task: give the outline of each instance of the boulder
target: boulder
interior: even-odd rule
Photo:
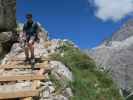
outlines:
[[[12,45],[15,41],[15,37],[14,39],[15,35],[15,34],[12,33],[14,32],[1,32],[0,35],[0,59],[7,53],[9,52]]]

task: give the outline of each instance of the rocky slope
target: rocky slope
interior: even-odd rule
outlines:
[[[108,100],[112,97],[112,100],[123,100],[123,97],[120,95],[119,90],[113,82],[109,75],[101,69],[97,69],[96,65],[95,65],[94,61],[85,54],[80,51],[80,50],[75,44],[68,40],[52,39],[53,40],[48,39],[47,34],[47,33],[43,28],[40,34],[40,41],[39,43],[35,43],[35,57],[43,59],[43,58],[47,58],[51,59],[43,66],[47,66],[44,70],[37,72],[39,71],[33,71],[34,74],[43,73],[44,77],[46,77],[46,79],[38,83],[39,87],[37,88],[40,90],[40,94],[37,100]],[[17,65],[23,65],[24,53],[21,42],[20,38],[20,43],[14,43],[11,49],[11,50],[4,58],[1,62],[1,64],[10,64],[14,63],[11,61],[16,61]],[[5,92],[21,90],[26,90],[31,89],[31,82],[29,81],[17,81],[19,82],[11,83],[2,83],[0,86],[0,90],[5,90]],[[17,75],[30,74],[32,70],[13,69],[7,70],[2,69],[1,71],[0,69],[0,74],[1,76],[10,75]],[[20,24],[19,33],[21,38],[22,24]]]
[[[133,19],[131,19],[127,21],[117,32],[113,33],[112,37],[106,40],[100,45],[90,50],[84,50],[88,55],[95,59],[95,60],[97,64],[98,65],[103,68],[110,71],[114,80],[119,86],[121,88],[128,91],[133,91],[133,74],[132,76],[133,70],[133,29]]]
[[[47,78],[39,83],[40,87],[38,87],[41,92],[40,91],[40,95],[37,100],[68,100],[69,97],[74,95],[73,94],[71,88],[67,85],[68,83],[64,81],[63,83],[62,80],[71,81],[73,80],[73,76],[72,73],[62,62],[58,61],[51,60],[47,63],[43,65],[46,66],[47,64],[47,68],[45,68],[44,77],[46,77]],[[39,43],[35,43],[35,57],[38,58],[48,58],[50,54],[55,53],[55,52],[61,41],[62,40],[53,40],[45,42],[47,39],[47,32],[43,30],[44,31],[40,32],[40,41]],[[2,65],[7,64],[11,64],[15,61],[17,61],[13,63],[17,63],[18,65],[18,67],[21,63],[23,67],[23,59],[25,58],[24,54],[24,50],[22,47],[21,41],[20,43],[14,43],[11,49],[11,50],[4,58],[1,62]],[[13,92],[21,90],[28,90],[32,88],[31,86],[32,86],[30,81],[18,81],[18,82],[13,84],[7,83],[3,84],[5,85],[0,85],[0,91],[5,90],[4,92],[8,92],[12,91]],[[22,75],[27,74],[27,75],[31,73],[31,69],[26,69],[24,70],[20,69],[16,69],[6,70],[2,69],[1,71],[0,69],[0,74],[1,76],[10,75]],[[54,77],[54,81],[61,82],[62,82],[62,86],[59,88],[62,90],[56,89],[56,84],[52,81],[53,76]],[[43,72],[33,71],[33,73],[37,74]],[[21,35],[22,30],[20,30],[20,37]],[[19,28],[21,29],[23,28]],[[51,75],[52,77],[50,77]],[[18,61],[19,60],[21,61]]]

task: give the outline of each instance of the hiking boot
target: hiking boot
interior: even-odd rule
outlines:
[[[35,58],[31,58],[30,62],[33,64],[34,62],[35,64]]]
[[[30,61],[28,57],[26,57],[24,61],[26,64],[29,64],[29,60]]]
[[[31,58],[30,62],[31,64],[32,70],[34,70],[35,64],[35,58]]]

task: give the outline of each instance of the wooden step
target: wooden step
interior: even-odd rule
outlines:
[[[31,85],[32,89],[32,90],[36,90],[39,85],[40,87],[40,84],[38,84],[39,80],[36,80],[32,81],[32,87]],[[43,74],[45,70],[46,69],[40,69],[37,74],[39,75],[43,75]],[[28,97],[20,99],[21,100],[32,100],[32,97]]]
[[[15,58],[11,59],[11,61],[24,61],[26,59],[22,58]],[[49,57],[47,58],[35,58],[40,60],[43,61],[48,61],[52,59]]]
[[[16,81],[27,80],[44,80],[46,78],[42,75],[36,75],[30,74],[32,75],[23,75],[9,76],[0,76],[0,82],[12,81]]]
[[[21,91],[11,92],[7,92],[3,93],[5,92],[0,92],[0,100],[7,99],[21,98],[28,97],[38,96],[39,94],[40,93],[36,90],[24,90],[26,91]]]
[[[0,65],[0,69],[31,69],[32,68],[31,65],[12,65],[6,64],[4,65]],[[35,68],[45,68],[46,66],[47,65],[40,64],[39,65],[35,65]]]
[[[0,65],[0,69],[31,69],[32,68],[30,64],[29,65],[21,64],[3,64],[5,65]],[[43,62],[44,63],[39,63],[35,64],[35,69],[40,68],[46,68],[48,64],[47,64]]]

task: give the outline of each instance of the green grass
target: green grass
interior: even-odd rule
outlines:
[[[50,80],[51,80],[55,87],[56,91],[61,91],[62,87],[62,85],[60,81],[55,78],[55,76],[50,73],[49,76]]]
[[[69,67],[69,68],[72,72],[74,76],[74,81],[72,82],[70,82],[70,87],[71,87],[74,94],[74,96],[69,99],[72,100],[123,100],[123,97],[121,97],[118,91],[118,89],[107,72],[101,71],[98,70],[94,61],[89,57],[85,54],[80,51],[80,49],[76,48],[74,48],[71,44],[67,43],[65,43],[59,48],[59,52],[58,53],[53,55],[52,58],[56,60],[58,60],[62,62],[67,66]],[[63,56],[60,54],[63,53]]]

